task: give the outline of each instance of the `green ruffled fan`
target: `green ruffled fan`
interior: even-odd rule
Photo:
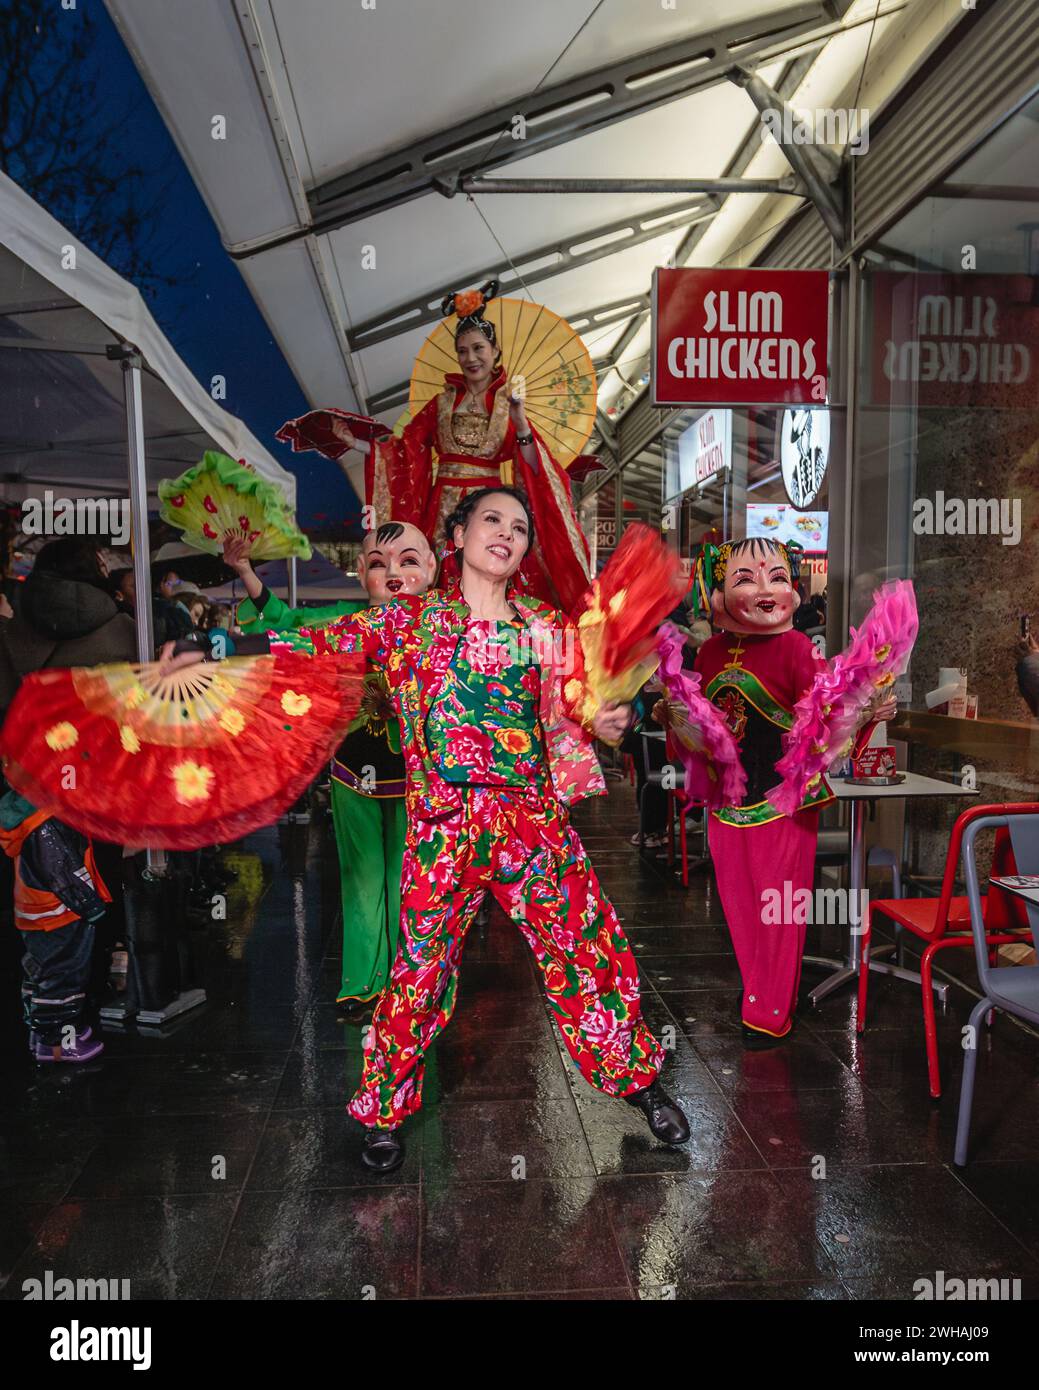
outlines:
[[[251,466],[217,451],[206,451],[200,463],[184,472],[179,478],[159,482],[160,517],[183,532],[186,543],[206,553],[221,554],[225,539],[247,537],[253,542],[250,556],[253,561],[293,557],[306,560],[313,554],[307,537],[300,531],[280,489],[259,476]]]

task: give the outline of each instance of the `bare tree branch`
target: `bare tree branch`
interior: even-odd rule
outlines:
[[[174,177],[172,160],[162,169],[144,169],[119,157],[123,133],[139,114],[147,98],[120,93],[103,69],[98,50],[98,21],[85,10],[62,11],[50,0],[0,0],[0,167],[84,243],[150,298],[160,288],[185,281],[167,270],[177,245],[166,236],[165,205]]]

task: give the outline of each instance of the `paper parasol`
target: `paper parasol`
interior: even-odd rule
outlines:
[[[364,659],[288,652],[200,664],[163,678],[157,663],[42,670],[24,679],[6,717],[0,741],[4,772],[11,785],[31,801],[82,832],[119,843],[158,848],[190,849],[234,840],[273,820],[303,792],[333,752],[361,702]]]
[[[391,433],[389,427],[370,417],[333,407],[311,411],[280,426],[275,436],[280,442],[291,444],[294,452],[313,450],[332,460],[337,460],[350,449],[332,430],[332,420],[340,420],[347,424],[357,439],[369,442],[385,437]]]
[[[242,460],[238,462],[217,451],[207,451],[200,462],[177,478],[159,481],[158,489],[161,519],[182,530],[186,542],[201,551],[220,555],[225,539],[245,537],[253,541],[250,558],[256,560],[293,557],[310,559],[310,543],[298,527],[281,490],[260,476]]]
[[[565,320],[543,306],[515,298],[493,298],[482,316],[494,324],[509,383],[522,376],[525,386],[524,402],[527,418],[543,438],[554,458],[564,467],[580,454],[592,431],[595,420],[597,382],[591,358],[579,334]],[[424,343],[416,359],[411,379],[410,408],[412,419],[433,395],[443,390],[445,375],[460,371],[453,341],[458,317],[452,314],[438,325]]]

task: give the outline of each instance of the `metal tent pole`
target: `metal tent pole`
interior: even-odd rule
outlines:
[[[130,976],[123,1003],[102,1009],[102,1017],[113,1023],[135,1018],[137,1027],[160,1025],[206,1001],[205,991],[194,985],[192,968],[187,965],[190,955],[177,898],[178,886],[164,850],[147,848],[145,872],[126,890],[126,937],[130,960]],[[126,412],[137,648],[141,663],[154,661],[155,636],[153,627],[148,522],[148,496],[143,421],[141,353],[132,345],[120,344],[109,349],[110,358],[121,361]]]
[[[150,593],[151,589],[149,538],[147,524],[147,483],[146,479],[141,382],[141,357],[136,351],[128,350],[121,360],[126,410],[133,565],[135,582],[135,610],[138,656],[141,662],[154,661],[155,639]]]
[[[135,612],[138,658],[143,664],[155,659],[155,640],[151,599],[150,544],[148,529],[148,500],[144,438],[141,378],[142,360],[140,353],[132,347],[121,345],[110,350],[110,356],[118,356],[122,367],[126,412],[133,565],[135,588]],[[147,869],[156,877],[164,877],[168,868],[165,850],[147,849]]]

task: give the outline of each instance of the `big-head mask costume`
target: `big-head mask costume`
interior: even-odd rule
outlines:
[[[792,629],[794,612],[801,603],[798,587],[802,549],[795,543],[785,543],[765,538],[753,538],[716,545],[705,542],[696,563],[694,589],[698,612],[723,630],[748,635],[774,635]]]

